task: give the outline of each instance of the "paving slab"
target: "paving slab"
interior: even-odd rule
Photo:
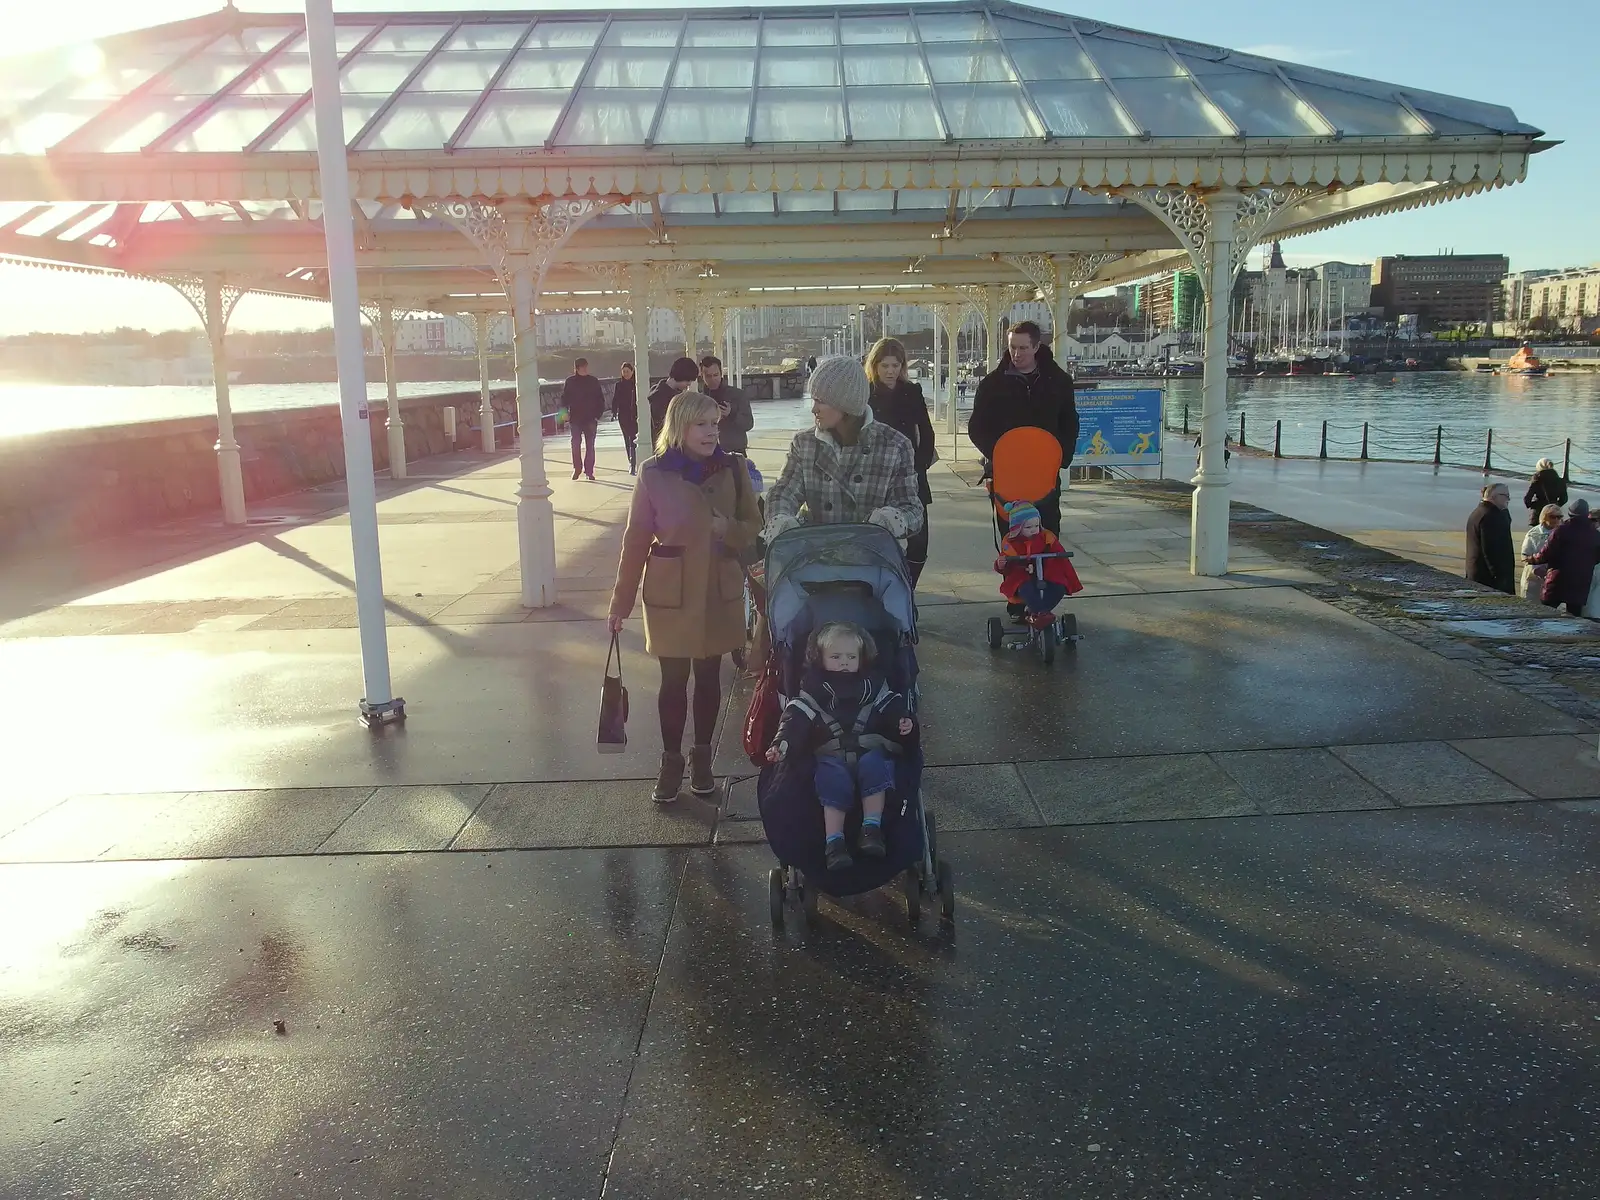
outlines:
[[[456,784],[389,787],[377,788],[318,848],[319,853],[345,853],[443,850],[449,846],[490,791],[489,784]]]
[[[1218,753],[1211,757],[1244,791],[1259,812],[1274,814],[1319,811],[1342,811],[1393,807],[1395,802],[1325,749],[1292,749]]]
[[[1528,800],[1530,795],[1445,742],[1427,742],[1334,746],[1331,752],[1402,806],[1453,805]]]
[[[1246,815],[1257,811],[1249,796],[1210,758],[1202,753],[1021,763],[1017,769],[1048,825],[1074,825],[1121,821],[1165,820]]]
[[[100,857],[107,859],[209,858],[309,854],[317,850],[374,790],[370,787],[272,789],[192,793],[167,806],[138,828],[125,831]]]
[[[673,804],[655,804],[651,799],[652,780],[556,783],[502,784],[495,786],[451,844],[452,849],[492,849],[705,844],[710,840],[717,810],[713,804],[685,794]]]
[[[0,1089],[8,1108],[0,1129],[0,1194],[14,1200],[93,1196],[169,1200],[267,1200],[337,1196],[355,1200],[456,1196],[485,1200],[589,1200],[599,1196],[682,865],[682,851],[647,850],[577,855],[388,855],[286,860],[6,868],[0,872],[0,908],[33,916],[0,925]]]
[[[1454,748],[1508,780],[1526,792],[1541,799],[1562,799],[1600,796],[1600,764],[1594,739],[1554,735],[1514,738],[1492,738],[1452,742]]]
[[[95,860],[124,838],[138,836],[140,831],[159,827],[166,811],[183,801],[185,793],[143,793],[139,794],[82,796],[70,798],[45,810],[0,839],[0,862],[74,862]]]

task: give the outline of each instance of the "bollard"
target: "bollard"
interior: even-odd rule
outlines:
[[[1364,421],[1362,428],[1362,437],[1360,455],[1360,459],[1365,462],[1368,458],[1368,441],[1369,423]]]
[[[1246,437],[1245,412],[1240,412],[1239,444],[1242,449],[1247,447]]]
[[[1325,419],[1322,423],[1321,434],[1321,443],[1319,453],[1319,458],[1325,460],[1328,458],[1327,447],[1328,423]]]
[[[1189,407],[1186,403],[1183,407],[1183,433],[1186,437],[1189,433]]]
[[[1562,475],[1564,484],[1570,483],[1570,458],[1572,441],[1569,437],[1565,442],[1563,469]]]
[[[1487,432],[1486,449],[1483,471],[1486,473],[1492,472],[1492,450],[1493,432],[1491,427]]]
[[[1275,423],[1273,455],[1274,459],[1282,457],[1281,450],[1281,429],[1282,423],[1280,418]]]
[[[453,450],[457,439],[457,408],[453,405],[446,405],[441,410],[444,437],[447,443]]]
[[[1436,428],[1436,439],[1433,465],[1438,466],[1442,465],[1442,424]]]

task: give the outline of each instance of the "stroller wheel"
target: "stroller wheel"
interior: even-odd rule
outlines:
[[[804,916],[808,924],[815,924],[817,919],[819,894],[813,882],[800,874],[798,881]]]
[[[782,867],[773,867],[769,874],[769,896],[770,914],[773,925],[781,929],[784,923],[785,889],[784,873]]]
[[[904,890],[909,920],[914,926],[920,919],[921,907],[922,882],[918,869],[914,867],[906,871],[904,879]]]
[[[947,923],[953,922],[955,909],[955,898],[953,876],[953,870],[947,862],[940,861],[937,865],[938,890],[940,898],[940,911],[942,920]]]
[[[1004,625],[1000,618],[992,617],[987,620],[986,630],[987,640],[991,649],[999,649],[1003,643],[1004,631]]]
[[[1078,636],[1077,620],[1075,614],[1064,614],[1059,619],[1059,638],[1064,643],[1070,643],[1076,640]]]
[[[1038,629],[1035,635],[1038,641],[1039,654],[1042,662],[1047,665],[1054,663],[1056,647],[1056,626],[1054,622]]]

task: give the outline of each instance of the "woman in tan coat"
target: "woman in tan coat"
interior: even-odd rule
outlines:
[[[678,797],[686,768],[681,744],[688,717],[688,688],[691,672],[694,680],[691,792],[703,797],[715,794],[711,740],[721,705],[720,659],[744,643],[743,573],[738,554],[753,543],[762,523],[745,461],[718,446],[719,406],[706,395],[690,390],[671,400],[654,457],[639,467],[609,617],[610,630],[617,633],[631,613],[642,576],[646,650],[660,660],[662,679],[658,705],[664,752],[653,799],[664,804]]]

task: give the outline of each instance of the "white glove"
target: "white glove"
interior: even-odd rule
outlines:
[[[797,517],[786,514],[778,514],[770,518],[763,532],[764,539],[770,543],[783,533],[800,527],[801,523]]]
[[[909,531],[904,514],[897,508],[885,506],[876,509],[869,515],[868,522],[884,528],[899,540],[907,538]]]

